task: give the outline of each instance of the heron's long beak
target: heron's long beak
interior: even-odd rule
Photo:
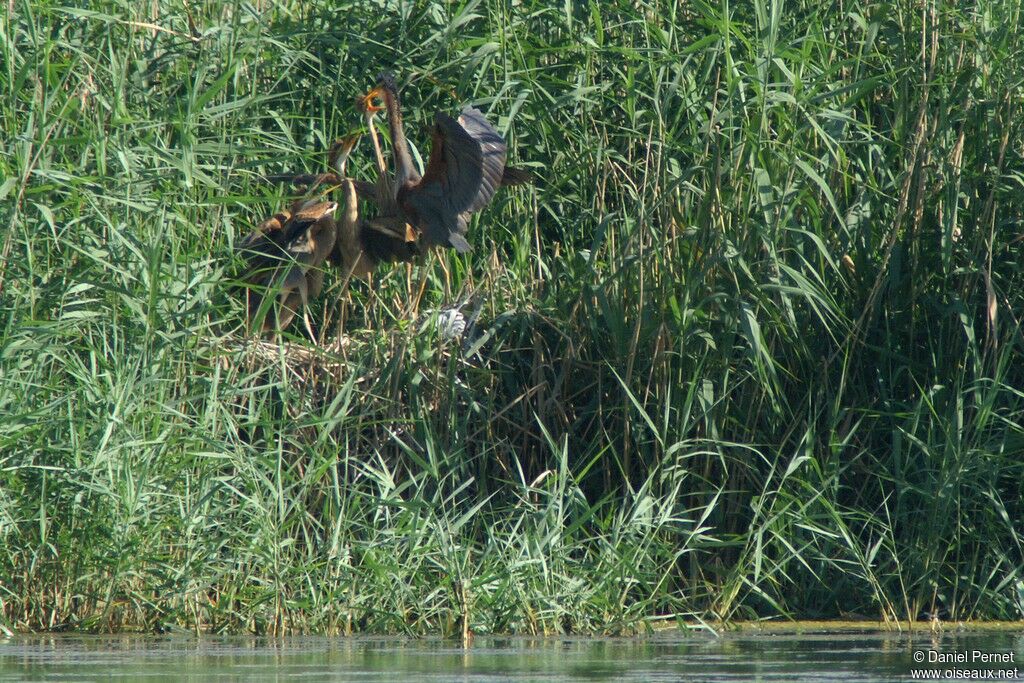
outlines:
[[[378,86],[373,89],[363,96],[357,97],[357,108],[368,115],[383,111],[386,107],[376,105],[374,101],[379,98],[383,98],[383,88]]]

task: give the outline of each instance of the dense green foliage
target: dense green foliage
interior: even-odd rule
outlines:
[[[15,0],[0,11],[0,628],[166,628],[453,633],[466,621],[476,632],[631,631],[661,620],[796,616],[1020,618],[1024,612],[1024,392],[1020,317],[1024,309],[1024,49],[1020,2],[690,3],[396,2],[322,3]],[[507,137],[512,161],[539,174],[536,188],[507,190],[472,224],[470,255],[439,254],[346,288],[335,273],[312,315],[321,339],[314,344],[294,325],[288,344],[258,343],[243,331],[241,306],[227,294],[233,242],[287,199],[263,174],[322,168],[327,141],[360,125],[352,102],[384,67],[405,83],[406,129],[424,157],[432,111],[476,103]],[[427,312],[475,293],[483,303],[479,340],[468,350],[442,340]],[[375,177],[365,141],[353,174]]]

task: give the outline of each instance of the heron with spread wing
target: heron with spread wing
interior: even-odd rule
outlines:
[[[404,131],[397,85],[391,74],[382,74],[376,87],[365,96],[364,109],[370,113],[381,110],[373,102],[379,97],[383,99],[389,126],[395,165],[395,177],[384,186],[378,185],[378,201],[385,210],[381,215],[389,215],[393,207],[395,216],[416,229],[424,246],[452,247],[462,254],[471,248],[465,236],[471,214],[480,211],[489,203],[500,186],[531,182],[531,175],[523,170],[506,166],[507,147],[504,140],[477,108],[465,107],[457,120],[442,112],[436,113],[432,136],[431,153],[422,177],[413,165]],[[367,118],[376,144],[371,116]],[[379,157],[379,145],[375,145]]]
[[[467,106],[456,119],[440,111],[435,115],[430,156],[422,176],[413,165],[404,131],[397,86],[392,76],[383,73],[376,87],[357,101],[365,116],[375,153],[378,175],[376,184],[346,177],[346,164],[359,136],[347,136],[331,146],[330,173],[311,175],[290,175],[270,177],[308,186],[307,198],[296,201],[290,209],[277,213],[239,243],[239,250],[248,262],[245,278],[250,287],[248,302],[251,318],[262,318],[261,330],[286,327],[301,308],[304,316],[308,301],[322,289],[324,262],[339,266],[346,277],[365,277],[383,262],[410,261],[431,246],[452,247],[462,254],[471,248],[466,238],[469,219],[491,202],[499,187],[533,182],[529,172],[506,165],[507,148],[504,140],[479,110]],[[374,122],[376,112],[386,111],[394,160],[394,175],[389,174]],[[341,214],[335,221],[339,203],[308,198],[311,192],[324,184],[341,191]],[[378,206],[377,216],[367,220],[360,215],[359,198],[373,200]],[[384,107],[375,106],[376,98],[383,99]]]

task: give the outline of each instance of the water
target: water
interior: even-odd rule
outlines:
[[[849,683],[913,680],[913,668],[937,670],[940,677],[972,678],[983,674],[986,669],[1012,676],[1015,666],[1024,671],[1024,625],[1019,632],[947,632],[940,634],[850,633],[728,634],[717,636],[676,632],[636,639],[544,638],[478,638],[473,648],[465,651],[450,641],[373,638],[294,638],[279,640],[222,637],[66,636],[20,636],[0,641],[0,681],[191,680],[244,681],[260,680],[355,681],[464,681],[468,683],[567,681],[841,681]],[[999,659],[1013,659],[1009,663],[952,662],[959,656],[977,660],[974,650]]]

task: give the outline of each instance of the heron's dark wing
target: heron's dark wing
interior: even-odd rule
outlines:
[[[443,202],[445,213],[456,214],[478,211],[490,201],[500,184],[505,163],[506,147],[503,139],[490,125],[479,111],[468,106],[457,120],[439,111],[436,116],[432,137],[432,150],[423,178],[410,192],[410,197],[418,191],[426,191],[431,197]]]
[[[504,141],[478,110],[468,106],[457,120],[441,112],[436,115],[431,155],[421,181],[406,191],[400,200],[409,207],[428,244],[450,245],[462,253],[470,248],[464,237],[469,214],[480,210],[491,200],[501,183],[505,164],[506,148]]]
[[[378,217],[363,223],[359,233],[359,240],[362,250],[376,263],[399,262],[412,262],[419,253],[415,233],[405,220],[397,217]]]
[[[507,148],[504,140],[490,124],[479,110],[467,106],[460,116],[457,123],[480,147],[480,187],[470,205],[461,212],[477,212],[490,202],[502,182],[506,159]]]

